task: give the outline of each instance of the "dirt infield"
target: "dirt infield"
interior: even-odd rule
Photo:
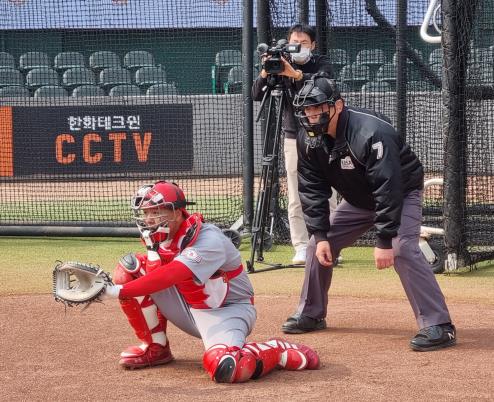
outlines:
[[[119,352],[135,340],[116,302],[92,306],[83,313],[73,307],[65,315],[63,305],[55,303],[50,295],[0,297],[1,358],[0,375],[4,396],[1,400],[16,401],[32,400],[47,401],[119,400],[132,401],[155,400],[285,401],[318,400],[330,401],[381,400],[434,400],[455,401],[492,400],[494,393],[494,333],[492,329],[494,314],[493,306],[450,302],[450,309],[458,328],[459,340],[457,347],[437,352],[417,353],[408,349],[408,340],[416,331],[407,300],[386,300],[333,297],[330,302],[329,328],[322,332],[288,337],[294,341],[303,341],[319,351],[323,364],[320,371],[289,372],[277,371],[264,378],[244,384],[224,385],[211,382],[201,367],[202,345],[200,341],[182,333],[170,324],[169,337],[176,360],[169,365],[150,369],[128,371],[118,368],[117,361]],[[285,317],[290,314],[297,301],[295,296],[259,296],[257,302],[259,319],[250,340],[261,340],[280,335],[279,327]]]

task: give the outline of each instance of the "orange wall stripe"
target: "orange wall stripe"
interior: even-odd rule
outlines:
[[[0,107],[0,177],[13,177],[13,135],[12,112],[12,107],[5,106],[7,107]]]

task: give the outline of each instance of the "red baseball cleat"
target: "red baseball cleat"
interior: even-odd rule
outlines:
[[[161,365],[171,362],[174,358],[172,354],[168,343],[164,346],[157,343],[152,343],[144,350],[138,346],[132,346],[121,353],[121,357],[119,364],[126,368],[133,369]]]
[[[268,343],[276,342],[276,345],[283,351],[280,366],[285,369],[292,370],[300,370],[305,369],[312,370],[316,370],[320,368],[320,360],[318,354],[313,349],[306,345],[297,343],[293,343],[277,338],[272,338]]]

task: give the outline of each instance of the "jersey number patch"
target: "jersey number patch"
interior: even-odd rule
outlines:
[[[372,147],[373,150],[377,150],[377,155],[376,159],[380,160],[383,156],[383,145],[381,141],[378,142],[373,144]]]

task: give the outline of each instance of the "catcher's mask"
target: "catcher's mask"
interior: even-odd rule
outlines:
[[[337,87],[335,81],[324,76],[316,74],[311,80],[307,80],[299,92],[295,96],[293,104],[295,108],[295,114],[301,124],[305,129],[310,137],[320,136],[327,133],[330,122],[336,113],[330,116],[330,110],[323,111],[323,105],[334,106],[337,100],[341,98],[340,92]],[[309,106],[320,106],[322,111],[318,114],[319,118],[317,122],[311,123],[305,112],[305,108]]]
[[[175,221],[174,210],[180,210],[185,217],[189,215],[185,208],[188,203],[182,190],[174,183],[164,181],[160,181],[152,185],[145,185],[139,188],[137,192],[132,199],[131,204],[137,226],[142,234],[146,233],[154,243],[162,242],[168,240],[169,228],[169,223]]]

